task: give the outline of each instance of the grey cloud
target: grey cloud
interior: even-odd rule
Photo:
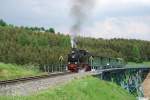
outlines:
[[[46,27],[54,26],[56,27],[65,23],[70,24],[65,21],[67,18],[68,20],[68,14],[66,13],[70,11],[68,10],[66,4],[67,4],[67,0],[63,1],[55,0],[57,1],[51,0],[17,0],[2,0],[0,4],[0,17],[7,21],[9,23],[20,25],[28,25],[32,26],[38,25],[42,26],[42,25]]]
[[[150,40],[150,30],[148,29],[150,25],[150,18],[144,16],[150,16],[149,10],[150,8],[150,2],[148,3],[142,3],[138,2],[139,0],[133,3],[122,4],[122,5],[115,3],[116,4],[111,4],[108,6],[103,7],[99,7],[99,9],[93,13],[93,17],[88,19],[85,26],[83,27],[83,31],[80,33],[88,36],[92,36],[108,38],[107,36],[112,37],[112,36],[119,37],[123,36],[125,38],[138,38],[143,39]],[[69,2],[72,0],[0,0],[0,18],[2,18],[8,22],[9,23],[17,25],[42,26],[43,26],[47,28],[50,27],[54,27],[57,31],[64,32],[69,32],[69,29],[72,23],[72,19],[69,16],[69,12],[70,8],[69,7]],[[106,20],[111,20],[111,18],[115,18],[119,20],[114,20],[112,25],[111,27],[104,27],[104,22]],[[132,20],[132,24],[133,23],[131,27],[134,27],[139,28],[139,31],[137,28],[136,31],[135,31],[129,27],[127,27]],[[109,30],[110,30],[110,34],[105,32]],[[106,23],[105,24],[107,26]]]

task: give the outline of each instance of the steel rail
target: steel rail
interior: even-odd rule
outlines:
[[[13,79],[0,81],[0,85],[11,84],[13,84],[21,82],[31,81],[41,79],[47,78],[51,78],[59,76],[64,75],[72,74],[72,72],[63,72],[61,73],[54,73],[43,75],[36,76],[32,76],[28,77],[20,78]]]

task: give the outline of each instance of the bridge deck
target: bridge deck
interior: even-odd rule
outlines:
[[[140,66],[142,67],[129,67],[115,68],[103,69],[99,69],[93,70],[98,74],[100,74],[104,72],[109,72],[121,70],[125,70],[136,69],[141,69],[150,70],[150,67]]]

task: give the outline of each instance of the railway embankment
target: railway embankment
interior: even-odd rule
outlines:
[[[43,78],[35,80],[26,81],[7,84],[1,84],[0,87],[0,95],[14,95],[12,96],[21,95],[28,95],[42,90],[47,89],[50,87],[53,87],[59,85],[65,84],[74,79],[84,77],[88,75],[92,75],[94,73],[88,72],[84,72],[82,73],[76,73],[64,75],[57,76],[55,77],[51,77]]]
[[[149,100],[150,100],[150,72],[145,79],[142,85],[143,85],[144,95],[144,97],[149,98]]]

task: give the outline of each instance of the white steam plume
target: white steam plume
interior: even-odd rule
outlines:
[[[73,20],[73,25],[71,27],[71,40],[72,48],[76,48],[77,44],[77,39],[76,39],[78,32],[79,34],[81,30],[84,23],[90,15],[92,10],[93,9],[96,2],[96,0],[71,0],[71,17]]]

